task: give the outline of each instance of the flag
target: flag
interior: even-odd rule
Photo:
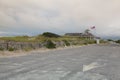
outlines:
[[[91,29],[95,29],[97,27],[93,26],[92,25]]]

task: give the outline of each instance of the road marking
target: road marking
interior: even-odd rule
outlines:
[[[94,69],[102,66],[96,62],[94,62],[88,65],[83,65],[83,72],[90,71],[88,70]]]

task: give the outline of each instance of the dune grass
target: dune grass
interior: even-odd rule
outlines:
[[[39,36],[30,36],[32,37],[28,36],[22,36],[8,37],[0,37],[0,40],[9,41],[22,42],[39,42],[43,43],[49,41],[58,42],[62,41],[66,43],[67,46],[71,45],[69,44],[71,43],[75,45],[84,45],[91,44],[95,43],[95,40],[92,39],[92,40],[85,38],[71,36],[67,36],[53,37],[46,37],[42,35],[37,35]]]

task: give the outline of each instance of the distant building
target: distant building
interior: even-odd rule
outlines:
[[[69,36],[77,36],[82,37],[83,35],[83,33],[67,33],[64,35]]]
[[[69,36],[74,36],[84,38],[92,39],[97,38],[91,33],[67,33],[64,35]]]

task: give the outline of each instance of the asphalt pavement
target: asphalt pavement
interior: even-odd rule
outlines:
[[[54,50],[46,52],[34,52],[33,54],[25,55],[27,56],[14,57],[4,58],[0,58],[0,80],[120,80],[120,45],[116,44],[104,44],[100,45],[90,45],[81,47],[65,49],[61,50]]]

